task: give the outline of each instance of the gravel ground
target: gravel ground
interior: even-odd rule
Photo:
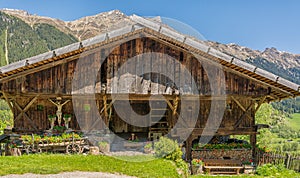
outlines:
[[[141,152],[133,151],[121,151],[119,152],[110,152],[105,155],[110,156],[129,156],[144,155],[149,155]]]
[[[26,173],[28,174],[18,175],[14,174],[5,176],[0,176],[2,178],[135,178],[133,177],[124,175],[116,174],[105,173],[97,172],[81,172],[77,171],[75,172],[67,172],[56,174],[49,174],[45,175]]]

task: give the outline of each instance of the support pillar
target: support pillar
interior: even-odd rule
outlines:
[[[252,158],[254,158],[253,162],[254,161],[255,164],[257,162],[256,158],[257,158],[256,154],[257,154],[256,144],[257,140],[257,135],[256,134],[252,134],[251,136],[250,134],[250,143],[252,147]]]
[[[192,141],[192,135],[190,135],[186,141],[186,161],[189,161],[187,162],[191,161],[191,155],[192,143],[193,139]]]

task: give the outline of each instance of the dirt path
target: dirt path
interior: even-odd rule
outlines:
[[[74,172],[67,172],[56,174],[49,174],[45,175],[37,174],[33,174],[29,173],[21,175],[16,175],[16,174],[4,176],[0,176],[2,178],[134,178],[134,177],[123,175],[106,173],[98,172],[81,172],[78,171]]]

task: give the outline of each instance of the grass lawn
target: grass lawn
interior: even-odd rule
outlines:
[[[79,155],[48,154],[36,154],[34,155],[25,155],[18,157],[13,157],[9,156],[5,157],[0,157],[0,175],[33,173],[36,174],[55,174],[63,172],[83,171],[113,173],[122,174],[131,176],[153,178],[157,177],[161,178],[166,177],[171,178],[182,177],[178,175],[174,162],[162,159],[154,159],[150,156],[123,156],[119,159],[107,156]],[[191,178],[227,178],[231,177],[244,178],[263,178],[263,176],[251,175],[222,176],[221,176],[198,175],[196,176],[188,176]],[[271,177],[286,177],[282,175],[275,175]],[[295,176],[300,178],[300,175],[294,174]],[[130,160],[130,162],[121,160]]]
[[[111,157],[106,156],[78,155],[70,155],[50,154],[48,155],[42,154],[40,155],[26,155],[18,157],[0,157],[0,175],[17,174],[31,173],[38,174],[54,174],[62,172],[83,171],[97,172],[116,173],[123,174],[131,176],[144,177],[180,177],[177,173],[175,165],[170,161],[165,160],[161,159],[156,159],[151,161],[141,162],[130,162],[124,161]],[[146,156],[136,156],[131,158],[132,161],[149,160]]]
[[[290,119],[288,119],[288,125],[294,129],[296,130],[300,130],[300,113],[294,113],[293,115],[292,113],[292,118]]]

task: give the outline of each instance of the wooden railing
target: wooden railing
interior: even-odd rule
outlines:
[[[286,168],[294,170],[298,172],[300,172],[300,154],[295,154],[276,152],[259,152],[255,155],[257,155],[256,161],[257,159],[257,165],[259,166],[261,165],[270,163],[271,164],[284,164]]]

